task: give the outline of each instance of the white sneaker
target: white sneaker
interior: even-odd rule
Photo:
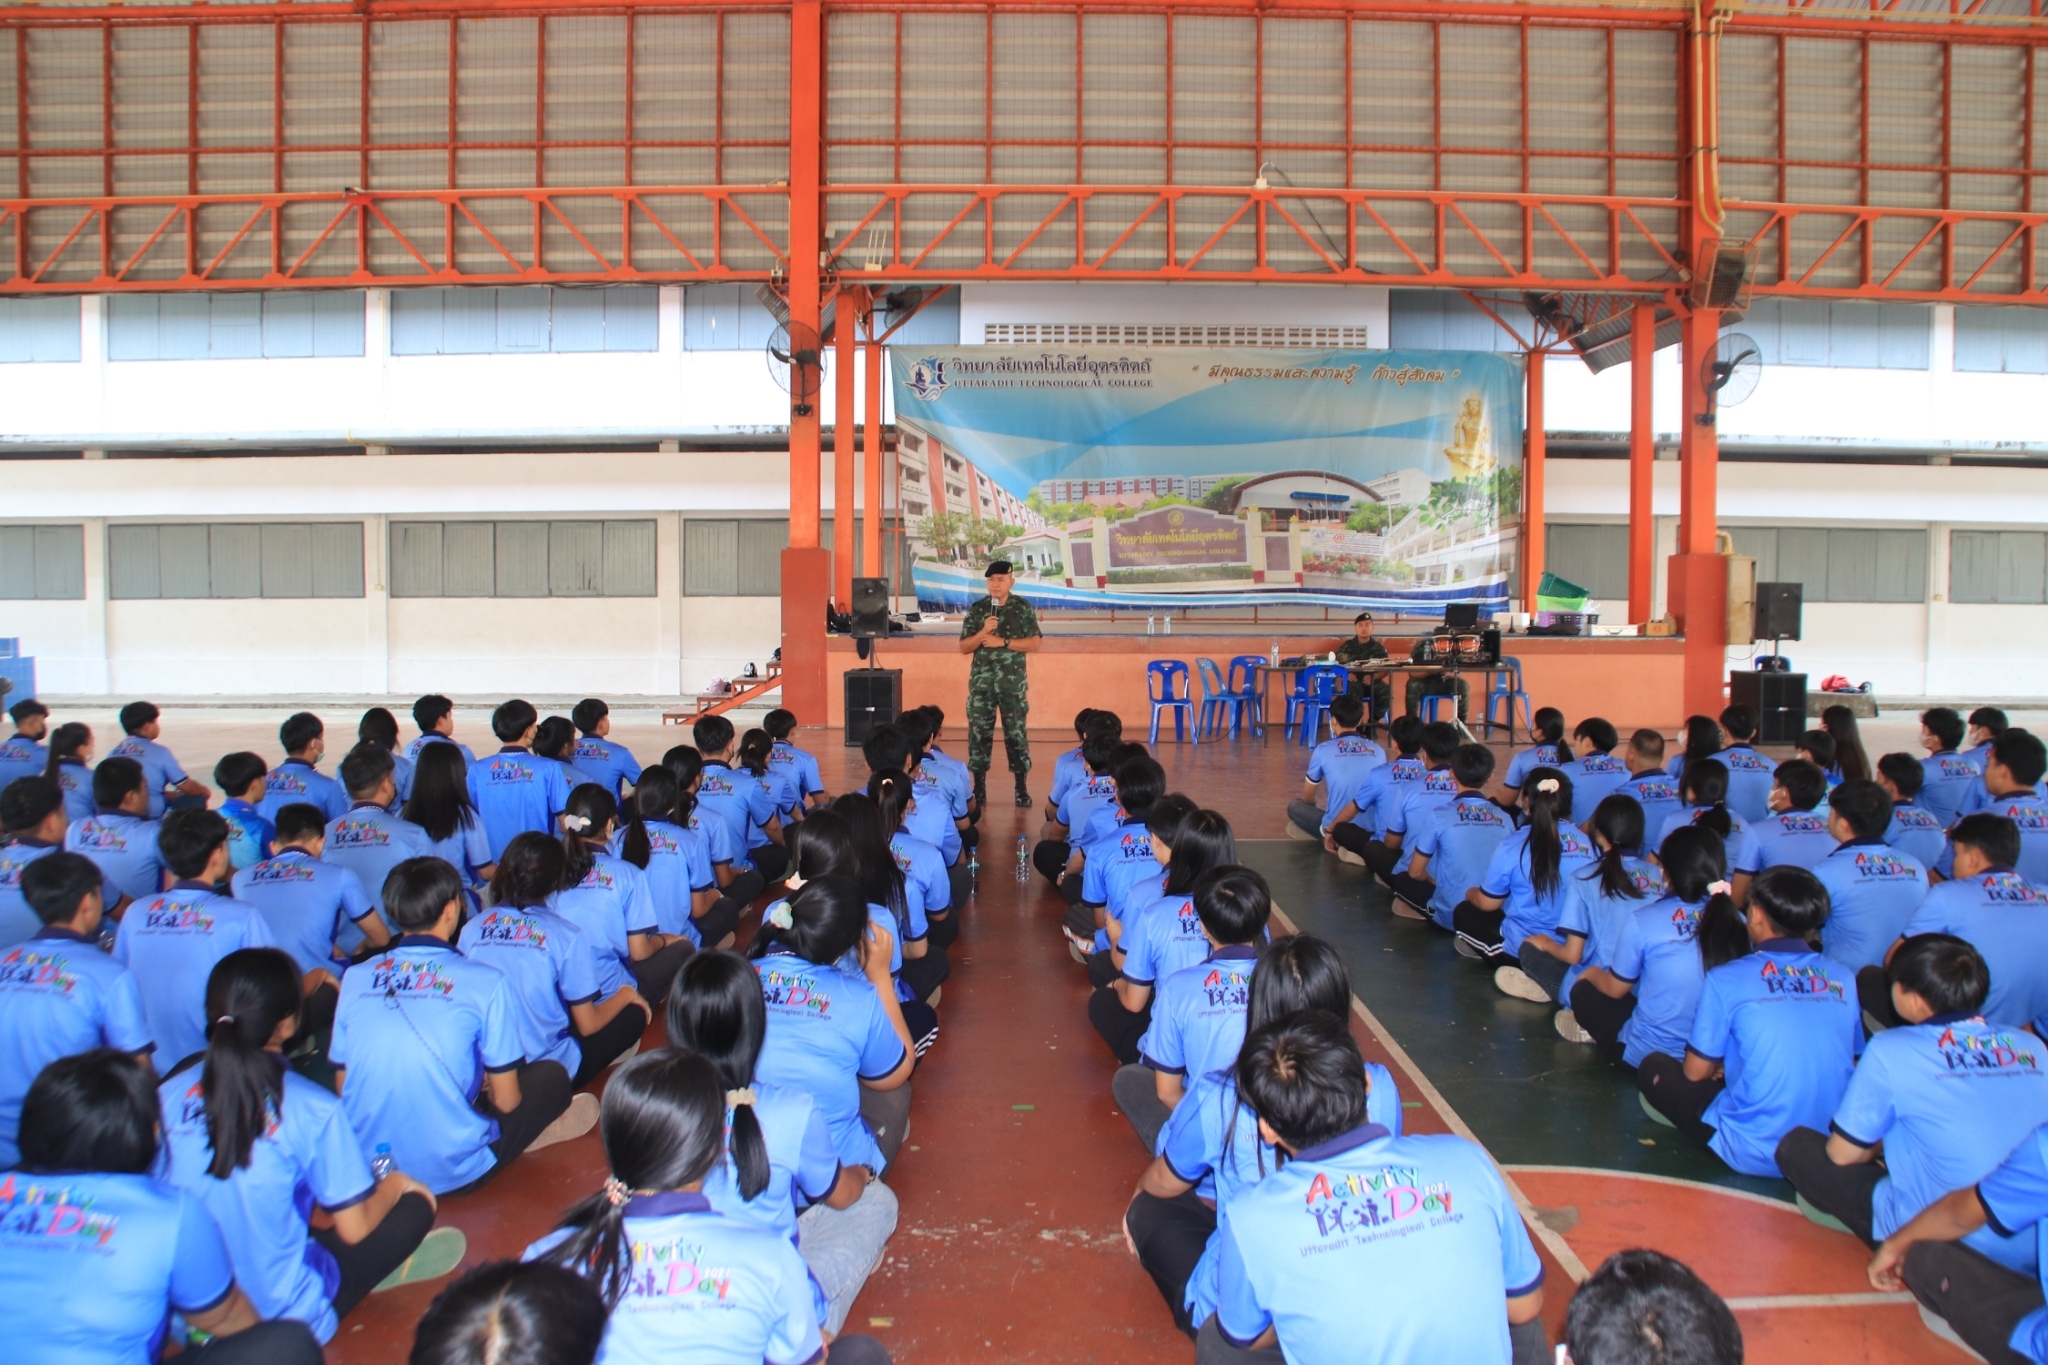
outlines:
[[[1427,912],[1414,906],[1397,895],[1392,899],[1390,908],[1394,915],[1401,918],[1419,921],[1427,921],[1432,918]]]
[[[614,1067],[621,1066],[636,1056],[640,1049],[641,1042],[636,1040],[609,1065]]]
[[[1349,849],[1340,846],[1336,855],[1340,862],[1362,867],[1367,865],[1365,860],[1358,854]]]
[[[1497,988],[1507,995],[1540,1004],[1550,1004],[1552,999],[1539,983],[1517,966],[1506,965],[1497,969],[1494,978]]]
[[[532,1151],[581,1137],[592,1131],[598,1122],[600,1105],[597,1095],[584,1091],[574,1095],[567,1109],[537,1136],[527,1150]]]
[[[1286,834],[1289,839],[1308,842],[1321,842],[1316,836],[1304,830],[1290,819],[1286,826]]]
[[[1577,1023],[1574,1012],[1567,1008],[1558,1011],[1553,1017],[1554,1026],[1558,1034],[1567,1041],[1578,1044],[1587,1045],[1595,1042],[1594,1037]]]
[[[1454,941],[1455,950],[1462,956],[1476,960],[1483,960],[1489,955],[1470,940],[1461,934]]]

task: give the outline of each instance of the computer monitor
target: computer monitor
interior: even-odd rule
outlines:
[[[1456,631],[1466,631],[1477,628],[1479,616],[1479,608],[1477,603],[1450,603],[1445,606],[1444,623],[1447,628]]]

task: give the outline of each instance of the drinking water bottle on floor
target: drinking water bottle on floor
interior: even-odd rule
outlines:
[[[376,1144],[370,1166],[373,1177],[376,1181],[381,1182],[398,1168],[389,1144]]]
[[[1032,869],[1027,836],[1020,835],[1017,842],[1016,881],[1021,884],[1029,882]]]
[[[978,846],[969,847],[969,860],[968,867],[970,888],[969,895],[974,895],[978,889],[979,862],[978,857]]]

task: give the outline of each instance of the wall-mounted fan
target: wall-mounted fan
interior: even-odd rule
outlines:
[[[1722,334],[1713,353],[1703,361],[1700,380],[1713,408],[1739,404],[1754,393],[1760,379],[1762,367],[1761,352],[1755,341],[1744,333],[1731,332]]]

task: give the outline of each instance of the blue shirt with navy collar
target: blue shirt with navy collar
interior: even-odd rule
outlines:
[[[1921,760],[1923,785],[1916,799],[1919,804],[1932,812],[1945,828],[1953,824],[1961,812],[1961,807],[1980,776],[1978,768],[1968,757],[1950,749],[1936,752]]]
[[[1141,1058],[1152,1070],[1183,1077],[1204,1074],[1235,1061],[1246,1033],[1250,985],[1259,951],[1253,943],[1216,947],[1203,961],[1179,970],[1160,981],[1148,1028],[1138,1044]]]
[[[42,927],[42,920],[27,903],[21,892],[22,875],[30,864],[57,850],[58,846],[27,838],[17,838],[0,846],[0,948],[5,948],[33,937]]]
[[[1991,1022],[2012,1027],[2025,1026],[2048,1015],[2048,892],[2007,867],[1991,867],[1971,877],[1948,880],[1933,886],[1901,931],[1904,937],[1936,932],[1951,934],[1971,943],[1985,960],[1991,976],[1990,990],[1981,1013]]]
[[[16,1145],[22,1103],[33,1081],[50,1062],[98,1047],[148,1055],[155,1047],[137,982],[130,972],[86,937],[68,928],[50,926],[0,953],[0,1169],[12,1168],[20,1158]]]
[[[275,823],[279,812],[285,805],[301,803],[315,805],[327,820],[336,819],[349,809],[351,802],[341,783],[319,772],[310,761],[298,758],[289,758],[267,775],[264,795],[257,804],[257,810],[268,821]]]
[[[43,744],[17,732],[0,746],[0,791],[15,780],[28,776],[41,776],[45,770],[48,756],[47,749]]]
[[[1929,894],[1927,870],[1908,854],[1880,840],[1855,839],[1843,843],[1811,869],[1830,895],[1830,914],[1820,933],[1826,956],[1854,971],[1879,964]]]
[[[1728,769],[1727,806],[1753,825],[1769,817],[1769,795],[1775,783],[1776,763],[1745,742],[1732,745],[1715,756]]]
[[[266,922],[255,906],[218,893],[205,883],[180,878],[169,890],[131,905],[120,920],[112,957],[135,975],[159,1059],[168,1067],[205,1048],[207,1019],[204,1007],[204,985],[216,963],[239,949],[277,946]]]
[[[174,754],[166,747],[141,735],[128,735],[114,746],[106,756],[132,759],[141,766],[144,776],[144,787],[149,801],[148,816],[152,820],[161,818],[166,809],[165,788],[179,786],[187,780],[187,775]]]
[[[1925,867],[1934,867],[1943,856],[1947,843],[1945,828],[1935,814],[1913,801],[1899,801],[1894,803],[1892,819],[1885,836],[1885,843],[1912,855]]]

